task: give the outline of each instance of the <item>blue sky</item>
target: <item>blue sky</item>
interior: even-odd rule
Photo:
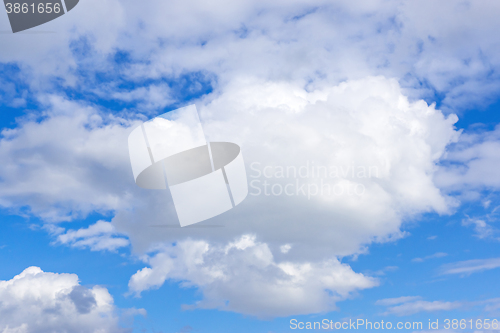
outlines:
[[[130,1],[83,0],[69,14],[23,33],[11,34],[6,13],[0,14],[0,229],[0,332],[292,332],[291,320],[302,323],[327,321],[422,322],[424,327],[407,332],[495,332],[475,326],[478,320],[500,320],[500,238],[499,221],[500,155],[500,42],[496,14],[500,8],[495,2],[305,1],[174,2],[152,1],[148,6]],[[189,104],[196,104],[207,140],[236,142],[242,149],[248,180],[260,187],[265,180],[277,186],[318,184],[322,180],[341,187],[362,186],[360,195],[249,195],[245,201],[230,211],[199,224],[222,228],[178,228],[177,214],[167,192],[141,189],[135,185],[127,149],[127,135],[142,121]],[[307,163],[329,167],[377,168],[375,177],[303,177],[255,176],[250,165],[299,168]],[[466,319],[467,329],[447,329],[445,319]],[[438,329],[429,330],[428,321],[439,321]]]

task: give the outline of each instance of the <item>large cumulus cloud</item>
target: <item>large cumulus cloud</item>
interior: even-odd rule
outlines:
[[[250,194],[244,202],[229,212],[203,223],[226,226],[222,228],[185,229],[148,227],[166,224],[177,224],[174,208],[168,203],[168,193],[145,191],[135,199],[142,204],[135,211],[118,211],[113,221],[119,231],[129,234],[137,249],[145,250],[154,243],[191,236],[225,242],[247,232],[255,233],[274,249],[287,243],[295,244],[289,254],[297,258],[324,257],[325,250],[329,249],[331,255],[349,255],[360,252],[365,244],[401,237],[400,223],[416,214],[431,211],[446,213],[454,203],[433,184],[433,177],[437,162],[444,152],[446,145],[457,139],[458,134],[454,129],[455,116],[445,117],[441,112],[421,101],[410,103],[401,92],[397,81],[379,77],[347,82],[335,87],[310,93],[287,83],[244,82],[233,86],[223,95],[201,102],[200,111],[208,139],[214,141],[233,141],[241,145],[251,186]],[[311,166],[308,177],[295,176],[281,177],[270,171],[288,167],[297,169],[312,164],[347,171],[336,175],[312,175]],[[321,188],[322,182],[345,190],[334,195],[327,193],[303,193],[298,188],[307,189],[310,184]],[[293,195],[265,193],[264,181],[282,186],[292,183]],[[267,174],[273,176],[267,179],[262,172],[265,167],[269,167]],[[359,195],[349,193],[358,185]],[[367,174],[372,167],[373,175]],[[357,173],[364,169],[366,174]]]
[[[196,249],[199,244],[214,249],[206,258],[217,257],[225,246],[247,234],[255,235],[254,246],[242,249],[240,260],[226,259],[226,273],[235,262],[257,280],[263,289],[272,289],[274,284],[283,282],[303,293],[310,291],[317,294],[318,304],[289,301],[265,308],[269,316],[326,311],[335,307],[334,303],[351,295],[353,291],[374,286],[375,282],[368,277],[356,274],[338,261],[338,257],[364,253],[370,243],[389,241],[403,237],[402,222],[424,212],[448,213],[454,204],[433,182],[438,163],[448,144],[457,140],[459,133],[454,129],[455,115],[446,116],[423,101],[410,102],[403,94],[397,80],[369,76],[367,79],[347,81],[339,85],[309,92],[297,85],[284,82],[264,82],[249,78],[242,78],[228,85],[224,93],[215,93],[199,101],[198,106],[207,137],[213,141],[232,141],[241,145],[250,182],[262,190],[259,196],[253,187],[247,199],[235,209],[200,224],[200,228],[179,228],[174,208],[166,191],[143,190],[135,186],[130,169],[126,144],[128,134],[135,123],[114,117],[104,118],[97,109],[53,98],[45,119],[40,122],[27,120],[14,130],[6,130],[0,144],[0,152],[7,162],[2,168],[2,204],[13,209],[28,204],[34,213],[48,220],[69,220],[74,216],[82,216],[93,210],[107,211],[114,215],[110,224],[99,222],[115,233],[128,236],[136,254],[141,255],[153,251],[143,259],[149,265],[131,279],[131,290],[140,292],[160,285],[170,278],[200,287],[206,297],[198,306],[209,306],[231,299],[227,309],[258,315],[257,306],[220,283],[200,280],[212,266],[195,265],[189,270],[168,271],[162,259],[169,255],[153,253],[179,240]],[[321,181],[345,189],[341,194],[324,193],[265,195],[263,181],[282,186],[321,186]],[[261,172],[266,166],[275,171],[279,166],[298,168],[312,164],[340,170],[334,174],[280,177],[272,172],[269,179]],[[311,274],[295,279],[283,266],[297,271],[309,267],[327,280],[339,272],[346,272],[347,278],[335,283],[315,284]],[[255,249],[265,249],[267,260],[264,266],[254,266]],[[86,235],[98,225],[78,232],[70,231],[62,235]],[[52,169],[61,180],[52,179],[53,185],[48,185]],[[230,276],[233,285],[243,282],[237,276]],[[348,191],[357,186],[364,191],[354,194]],[[371,175],[357,173],[361,169],[374,171]],[[322,295],[325,288],[337,296]],[[189,265],[188,260],[180,260],[179,265]],[[66,108],[73,108],[72,112],[62,112]]]

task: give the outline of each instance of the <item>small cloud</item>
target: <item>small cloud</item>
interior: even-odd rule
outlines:
[[[189,325],[185,325],[187,326],[182,327],[179,332],[182,333],[189,333],[193,331],[193,328]]]
[[[482,303],[485,305],[484,310],[488,312],[495,312],[499,310],[500,310],[500,298],[492,298],[494,299],[489,299],[485,301],[481,302]]]
[[[474,228],[475,236],[480,239],[494,238],[495,233],[496,235],[498,231],[484,220],[483,219],[475,218],[471,218],[467,216],[467,219],[462,220],[462,226],[471,226]]]
[[[292,247],[290,244],[286,244],[284,245],[283,245],[280,247],[280,251],[285,254],[289,252]]]
[[[60,227],[52,228],[51,233],[57,236],[57,242],[61,244],[66,244],[76,248],[90,248],[91,251],[100,251],[102,250],[115,251],[119,248],[129,246],[129,240],[119,236],[120,234],[116,231],[114,227],[110,222],[103,221],[99,221],[87,228],[83,228],[76,230],[69,230],[65,231],[65,229]]]
[[[404,297],[393,298],[389,298],[376,301],[375,304],[378,305],[386,306],[399,304],[417,300],[419,300],[423,297],[417,296],[402,296]]]
[[[433,240],[437,239],[438,236],[437,235],[433,235],[426,238],[429,240]]]
[[[423,262],[429,259],[440,258],[445,257],[449,254],[442,252],[437,252],[437,253],[427,256],[423,258],[416,258],[412,259],[412,262]]]
[[[447,275],[454,274],[469,275],[473,273],[494,269],[500,267],[500,258],[492,258],[488,259],[479,259],[463,261],[448,264],[441,266],[441,270],[440,275]]]
[[[387,272],[392,272],[397,270],[400,268],[397,266],[388,266],[384,268],[374,272],[371,275],[381,276],[386,275]]]
[[[463,304],[460,302],[429,301],[425,301],[419,296],[405,296],[407,297],[392,298],[380,300],[375,303],[377,305],[388,306],[387,311],[382,314],[385,315],[390,315],[403,316],[415,314],[421,312],[431,312],[447,310],[452,310],[461,307]]]

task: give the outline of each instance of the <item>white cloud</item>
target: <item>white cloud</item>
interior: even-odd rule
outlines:
[[[393,305],[404,303],[412,301],[420,300],[423,298],[419,296],[402,296],[404,297],[393,298],[389,298],[376,301],[376,305],[388,306]]]
[[[492,299],[489,299],[482,302],[477,302],[485,305],[484,308],[485,311],[490,312],[498,312],[500,309],[500,298],[496,298]]]
[[[171,103],[176,102],[171,96],[171,92],[169,86],[165,84],[153,84],[147,87],[140,87],[131,91],[127,90],[123,91],[113,91],[117,89],[110,89],[110,91],[104,91],[96,90],[95,93],[101,97],[107,99],[110,94],[112,99],[129,102],[136,101],[140,102],[137,108],[143,111],[146,110],[151,110],[155,112],[164,108]]]
[[[110,222],[103,221],[99,221],[87,228],[83,228],[76,230],[70,230],[57,232],[57,243],[69,245],[72,247],[81,248],[89,248],[93,251],[100,251],[102,250],[115,251],[119,248],[123,247],[127,247],[129,243],[128,239],[119,236],[114,227]]]
[[[382,314],[387,315],[406,316],[422,312],[427,312],[444,311],[456,309],[462,306],[464,304],[460,302],[426,301],[422,300],[420,296],[409,296],[407,297],[403,297],[386,299],[380,300],[376,302],[377,305],[388,306],[387,310]]]
[[[496,126],[494,130],[485,130],[480,124],[476,124],[470,132],[466,132],[461,135],[457,143],[450,146],[447,152],[443,157],[442,162],[434,177],[435,183],[445,193],[452,195],[458,200],[465,202],[475,202],[481,205],[487,213],[477,216],[467,216],[461,222],[462,226],[472,227],[474,231],[474,236],[480,239],[500,240],[498,228],[494,224],[498,219],[498,206],[490,205],[497,200],[496,194],[500,186],[500,172],[498,166],[500,160],[498,152],[500,148],[500,125]]]
[[[416,258],[412,259],[412,262],[423,262],[429,259],[432,259],[445,257],[449,254],[442,252],[438,252],[433,254],[432,255],[426,256],[422,258]]]
[[[321,181],[316,177],[291,179],[256,177],[250,165],[257,161],[262,166],[302,166],[310,164],[354,169],[376,167],[372,177],[349,173],[323,179],[333,185],[364,187],[362,195],[350,195],[346,189],[342,195],[250,196],[233,210],[203,223],[226,226],[222,228],[172,228],[150,227],[156,225],[179,224],[167,191],[146,191],[135,186],[127,154],[127,137],[133,122],[114,117],[104,117],[95,109],[54,97],[47,100],[47,117],[39,122],[28,120],[15,129],[4,131],[0,146],[0,155],[5,162],[0,167],[0,204],[13,209],[29,206],[32,213],[48,220],[69,220],[95,210],[115,212],[111,222],[116,233],[128,236],[135,253],[144,254],[159,244],[167,244],[191,237],[211,246],[226,244],[248,232],[255,234],[269,249],[277,262],[309,262],[322,272],[336,266],[334,257],[363,253],[370,242],[387,242],[404,236],[400,228],[402,220],[426,211],[448,212],[454,201],[442,195],[433,182],[433,174],[446,146],[458,137],[453,125],[456,116],[445,117],[440,111],[422,101],[410,102],[402,93],[397,81],[378,77],[348,82],[326,89],[309,92],[294,84],[282,82],[269,83],[247,79],[232,83],[223,94],[214,94],[200,103],[200,115],[210,141],[230,140],[241,145],[250,180],[270,181],[279,185],[300,182],[305,186]],[[126,243],[124,239],[103,241],[93,233],[101,230],[95,226],[84,230],[67,232],[59,240],[73,246],[87,246],[93,249],[112,248]],[[297,312],[309,313],[328,307],[304,302]],[[225,295],[224,286],[214,283],[213,293]],[[229,307],[235,311],[250,312],[245,304]],[[293,244],[293,249],[284,254],[280,248],[284,244]]]
[[[257,179],[262,183],[266,178],[255,178],[255,172],[250,166],[254,161],[263,166],[302,166],[313,163],[329,167],[377,169],[371,177],[349,173],[324,180],[332,186],[341,186],[345,191],[342,195],[290,196],[250,196],[236,209],[215,218],[211,223],[233,226],[229,228],[191,230],[189,235],[219,242],[226,242],[250,230],[258,235],[275,250],[284,244],[294,244],[294,258],[322,259],[327,248],[333,255],[350,255],[363,252],[366,244],[397,239],[403,235],[399,228],[403,219],[425,211],[448,212],[452,201],[440,193],[432,178],[437,162],[448,144],[458,137],[453,127],[456,116],[445,117],[437,110],[422,101],[411,103],[402,94],[396,81],[377,77],[347,82],[332,88],[310,92],[289,83],[268,83],[245,80],[232,84],[223,95],[216,95],[199,106],[206,133],[211,141],[228,140],[239,143],[242,148],[250,181]],[[166,191],[150,191],[139,189],[134,185],[127,152],[126,139],[133,122],[110,116],[105,117],[93,108],[52,96],[47,101],[48,110],[45,119],[39,122],[28,120],[15,129],[4,130],[0,145],[1,167],[0,205],[13,209],[28,206],[32,213],[48,220],[68,220],[95,211],[112,211],[116,213],[112,223],[118,232],[129,236],[135,251],[144,252],[157,242],[172,242],[186,237],[186,230],[150,228],[149,225],[176,224],[177,218]],[[320,182],[319,178],[299,179],[273,179],[269,180],[279,185],[299,181],[305,186]],[[363,195],[349,195],[348,188],[361,185]],[[283,233],[285,224],[288,231]]]
[[[42,90],[51,82],[52,75],[60,78],[63,83],[88,90],[95,90],[94,73],[115,71],[116,80],[127,79],[137,82],[168,77],[177,78],[184,73],[201,72],[214,74],[222,86],[236,77],[249,75],[273,81],[284,80],[298,82],[303,86],[315,87],[336,84],[345,79],[357,79],[370,75],[383,75],[400,78],[413,96],[434,98],[436,92],[445,94],[444,105],[449,109],[466,109],[492,98],[498,90],[496,75],[500,62],[498,37],[489,33],[498,29],[499,23],[494,14],[498,9],[496,2],[438,2],[426,0],[417,4],[404,1],[364,1],[355,3],[348,1],[241,1],[234,3],[223,1],[204,2],[197,0],[179,3],[151,0],[146,7],[131,1],[101,0],[88,0],[70,13],[43,26],[44,30],[57,31],[56,34],[21,34],[1,36],[9,41],[9,48],[0,49],[0,62],[20,62],[35,78],[30,84]],[[132,63],[116,66],[112,56],[116,50],[129,52]],[[91,73],[84,79],[77,76],[78,70]],[[8,30],[8,19],[0,21],[2,30]]]
[[[298,190],[297,181],[306,187],[320,185],[322,180],[317,177],[303,178],[266,178],[254,170],[270,166],[299,167],[309,165],[345,168],[376,168],[371,178],[349,174],[322,179],[332,186],[341,186],[346,191],[341,195],[295,195],[291,196],[255,195],[257,191],[251,187],[250,194],[244,202],[234,209],[205,223],[226,226],[226,228],[190,229],[189,236],[217,242],[227,242],[249,231],[256,234],[270,246],[276,256],[284,255],[278,248],[284,244],[293,244],[293,250],[287,253],[295,258],[321,260],[327,252],[336,255],[350,255],[364,252],[366,244],[397,239],[405,235],[399,228],[403,219],[425,211],[449,212],[454,201],[442,195],[431,179],[446,145],[458,137],[453,128],[454,116],[446,117],[425,102],[410,103],[401,93],[396,81],[378,77],[357,81],[350,81],[329,89],[309,92],[288,83],[271,83],[247,81],[236,83],[222,95],[216,95],[210,100],[200,103],[200,113],[206,134],[211,141],[231,140],[241,146],[250,182],[264,190],[264,180],[283,187],[290,183]],[[167,193],[144,191],[137,199],[138,209],[118,211],[112,222],[120,232],[127,234],[136,250],[144,252],[157,242],[172,242],[186,237],[186,230],[171,228],[149,228],[135,221],[143,221],[148,225],[178,224],[174,208],[161,203],[169,201]],[[361,185],[364,190],[363,195],[349,195],[348,188]]]
[[[475,234],[476,237],[480,239],[493,238],[498,232],[495,228],[482,219],[476,218],[467,217],[467,219],[463,219],[462,221],[462,225],[465,226],[473,226]]]
[[[500,267],[500,258],[491,258],[487,259],[478,259],[463,261],[447,264],[441,266],[441,274],[445,275],[452,274],[469,275],[473,273],[480,272],[493,269]]]
[[[43,29],[59,31],[55,34],[1,36],[9,39],[9,47],[0,49],[0,62],[18,61],[34,92],[53,89],[49,82],[59,82],[84,92],[94,92],[101,82],[92,79],[95,73],[110,73],[113,81],[99,97],[138,103],[139,108],[162,108],[174,98],[166,84],[143,83],[198,72],[213,74],[214,93],[199,103],[207,133],[214,139],[237,141],[242,147],[245,161],[273,165],[304,165],[308,161],[335,166],[376,166],[381,173],[372,179],[334,179],[340,186],[364,185],[364,196],[316,197],[250,197],[236,209],[208,222],[228,226],[216,229],[149,228],[153,225],[178,222],[167,193],[141,191],[133,183],[126,150],[126,136],[134,122],[104,115],[93,108],[52,96],[44,102],[49,111],[43,121],[25,120],[17,129],[3,130],[0,145],[0,205],[18,211],[29,206],[30,213],[50,221],[71,220],[94,211],[117,213],[112,222],[116,232],[128,235],[137,254],[146,252],[159,243],[167,243],[192,237],[211,247],[226,243],[248,231],[255,232],[279,263],[285,255],[293,262],[325,262],[325,254],[344,255],[363,253],[370,242],[384,242],[402,237],[401,221],[426,211],[449,212],[454,203],[439,188],[498,188],[497,138],[474,142],[449,157],[467,165],[435,177],[436,167],[448,144],[458,139],[453,127],[456,117],[447,117],[421,101],[411,103],[406,99],[445,93],[444,107],[462,109],[479,104],[499,91],[494,74],[500,65],[499,36],[489,33],[498,30],[497,3],[407,2],[244,1],[237,3],[196,1],[190,2],[149,1],[147,7],[140,3],[111,0],[87,0],[70,13],[45,25]],[[78,232],[68,232],[68,243],[99,248],[95,235],[73,238]],[[120,66],[109,60],[117,49],[129,52],[133,63]],[[367,76],[380,74],[399,78],[405,87],[404,94],[396,81]],[[293,244],[293,250],[286,254],[279,250],[283,244]],[[134,81],[129,91],[120,86],[121,80]],[[1,30],[8,30],[7,20],[0,20]],[[213,293],[226,295],[222,285]],[[244,251],[241,244],[227,251]],[[313,305],[300,311],[315,311]],[[235,308],[246,312],[244,304]],[[12,102],[23,104],[22,98]]]
[[[179,242],[174,245],[161,247],[158,253],[143,258],[149,265],[132,276],[129,283],[130,291],[139,294],[146,290],[160,287],[168,279],[181,282],[182,286],[199,288],[203,295],[203,299],[185,308],[214,308],[262,317],[284,316],[333,311],[336,307],[335,303],[350,297],[358,290],[374,287],[378,284],[377,280],[352,271],[350,267],[333,258],[319,262],[304,262],[276,261],[268,245],[257,241],[255,236],[246,235],[226,245],[213,245],[201,240],[187,240]]]
[[[387,307],[387,311],[382,314],[385,315],[390,315],[405,316],[423,312],[447,311],[461,308],[469,310],[475,308],[479,311],[484,312],[496,312],[500,307],[500,299],[496,298],[474,301],[456,301],[452,302],[442,301],[425,301],[419,296],[404,296],[406,297],[391,298],[379,300],[374,304]]]
[[[389,272],[393,272],[398,270],[400,268],[397,266],[387,266],[383,268],[373,272],[369,270],[364,272],[370,274],[368,275],[379,276],[383,276],[387,274]]]
[[[440,168],[440,170],[436,175],[436,181],[439,186],[450,191],[467,191],[489,189],[494,190],[500,188],[500,172],[498,166],[500,159],[498,152],[500,148],[500,125],[493,130],[470,134],[466,133],[461,136],[459,142],[448,152],[444,161],[448,163]]]
[[[45,101],[48,111],[42,115],[39,121],[34,117],[24,119],[16,129],[2,129],[0,141],[0,183],[0,205],[15,210],[21,207],[28,207],[31,213],[50,221],[70,220],[76,217],[81,217],[93,211],[106,212],[126,206],[130,193],[127,192],[134,180],[128,182],[131,172],[127,166],[128,160],[126,142],[129,127],[133,122],[98,112],[95,108],[66,100],[56,96],[46,96]]]
[[[488,131],[482,130],[480,125],[479,130],[463,133],[456,144],[450,146],[442,161],[441,165],[435,175],[436,185],[446,193],[451,193],[458,199],[462,201],[478,201],[488,213],[483,216],[467,216],[462,221],[462,226],[472,226],[476,237],[480,239],[500,239],[498,235],[500,231],[491,224],[498,220],[497,213],[498,207],[490,207],[493,195],[485,193],[495,193],[500,187],[500,172],[498,166],[500,160],[498,152],[500,148],[500,126],[496,126],[494,130]]]
[[[292,246],[290,244],[287,244],[280,246],[280,251],[285,254],[289,252],[291,250]]]
[[[79,284],[78,276],[74,274],[43,272],[39,267],[30,267],[10,280],[0,282],[0,331],[5,332],[27,333],[58,332],[92,332],[96,333],[129,332],[130,330],[121,328],[119,324],[120,318],[113,303],[113,299],[106,288],[95,286],[89,289]],[[135,310],[136,313],[145,314],[145,310]]]

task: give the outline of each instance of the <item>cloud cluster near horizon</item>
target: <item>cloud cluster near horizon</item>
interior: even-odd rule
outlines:
[[[120,316],[138,314],[145,315],[145,309],[129,309],[121,314],[113,303],[113,299],[106,288],[98,286],[88,288],[79,284],[78,276],[74,274],[44,272],[38,267],[28,267],[10,280],[4,281],[0,280],[0,328],[1,332],[33,333],[70,331],[83,333],[94,332],[125,333],[132,330],[123,328],[120,324]]]

